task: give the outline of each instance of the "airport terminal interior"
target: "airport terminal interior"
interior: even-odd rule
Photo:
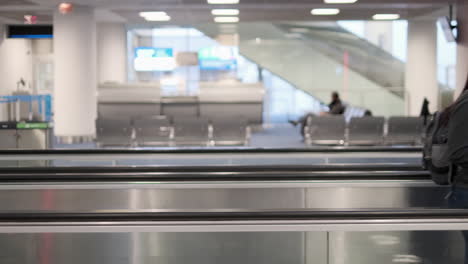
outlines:
[[[434,171],[432,157],[424,154],[434,150],[436,112],[453,113],[459,96],[466,95],[468,71],[468,0],[50,0],[0,0],[0,264],[372,264],[381,263],[468,264],[468,196],[453,198],[458,186],[453,179],[467,168]],[[446,183],[433,175],[448,175]]]

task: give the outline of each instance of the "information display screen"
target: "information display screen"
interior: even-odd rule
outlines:
[[[7,37],[10,38],[15,38],[36,39],[53,38],[53,29],[52,25],[9,25],[7,29]]]
[[[173,71],[176,67],[176,61],[174,57],[173,50],[172,48],[165,48],[143,47],[139,47],[135,49],[135,56],[134,65],[135,71]]]
[[[200,69],[205,70],[232,70],[236,68],[237,64],[236,56],[234,48],[230,47],[222,46],[216,46],[214,47],[204,48],[200,50],[198,54]]]

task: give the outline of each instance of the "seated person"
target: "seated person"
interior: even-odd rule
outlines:
[[[364,116],[373,116],[372,112],[368,109],[366,111],[365,109]]]
[[[337,92],[333,92],[332,95],[332,100],[330,104],[329,105],[329,112],[326,112],[322,114],[324,115],[340,115],[344,114],[345,110],[345,108]]]
[[[331,115],[343,115],[345,111],[345,107],[342,102],[337,92],[333,92],[332,95],[332,100],[328,106],[330,111],[326,112],[322,112],[321,111],[320,116]],[[296,121],[292,120],[289,120],[289,123],[294,124],[292,125],[296,126],[301,123],[301,134],[304,135],[304,129],[306,125],[307,120],[309,116],[314,116],[314,114],[310,113],[308,113],[300,118],[300,119]]]
[[[319,114],[320,116],[329,115],[340,115],[344,114],[345,110],[345,107],[342,102],[337,92],[333,92],[332,95],[332,100],[330,104],[328,106],[330,111],[326,112],[322,112]],[[306,121],[308,116],[312,115],[313,116],[315,114],[309,113],[300,118],[300,119],[296,121],[292,120],[289,120],[289,123],[293,124],[295,126],[303,123]]]

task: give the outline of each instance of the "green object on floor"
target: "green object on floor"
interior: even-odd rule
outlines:
[[[18,123],[16,128],[19,129],[48,129],[49,127],[48,123]]]

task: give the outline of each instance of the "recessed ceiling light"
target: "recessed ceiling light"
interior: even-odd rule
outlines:
[[[211,11],[212,15],[223,16],[225,15],[230,16],[235,16],[239,14],[239,10],[237,9],[214,9]]]
[[[340,11],[339,9],[331,8],[321,8],[319,9],[312,9],[311,12],[312,15],[336,15],[340,13]]]
[[[167,13],[162,11],[150,11],[148,12],[141,12],[138,14],[142,17],[146,17],[151,16],[151,17],[162,16],[160,17],[164,16],[167,16]]]
[[[61,14],[67,14],[72,12],[74,7],[72,3],[71,3],[64,2],[59,4],[58,9]]]
[[[239,2],[239,0],[207,0],[208,4],[238,4]]]
[[[324,0],[325,3],[330,4],[352,4],[357,2],[359,0]]]
[[[400,18],[400,15],[398,14],[375,14],[373,17],[374,20],[396,20]]]
[[[151,17],[153,16],[148,16],[144,18],[146,19],[144,20],[151,21],[170,21],[171,19],[171,17],[169,16],[157,16]]]
[[[214,21],[218,23],[234,23],[239,22],[239,18],[237,17],[214,17]]]
[[[171,20],[170,16],[168,16],[166,12],[160,11],[152,11],[150,12],[140,12],[139,15],[144,18],[148,21],[169,21]]]

